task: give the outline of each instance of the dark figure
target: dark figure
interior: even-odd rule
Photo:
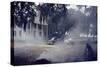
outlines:
[[[91,46],[87,43],[86,46],[86,54],[87,58],[86,59],[87,61],[91,61],[92,59],[92,61],[97,59],[97,56],[94,52]]]

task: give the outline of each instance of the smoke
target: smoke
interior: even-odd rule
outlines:
[[[46,49],[48,50],[46,51],[45,51],[41,54],[40,55],[36,60],[45,59],[50,61],[54,63],[55,62],[67,62],[78,61],[85,60],[84,57],[84,53],[85,45],[81,45],[77,43],[75,46],[67,45],[55,45],[54,47]]]
[[[74,22],[73,24],[75,25],[72,27],[72,29],[69,30],[69,31],[65,31],[70,33],[70,36],[73,39],[74,38],[74,39],[80,38],[80,34],[85,34],[88,35],[89,33],[91,33],[91,32],[89,32],[89,29],[91,29],[92,30],[92,34],[93,34],[93,32],[97,32],[94,29],[97,29],[95,28],[97,25],[96,25],[96,21],[93,22],[92,20],[96,19],[96,17],[95,16],[93,16],[93,14],[96,15],[96,10],[95,9],[97,8],[92,6],[91,7],[88,7],[88,6],[81,6],[81,8],[80,9],[77,8],[77,10],[76,9],[77,6],[75,8],[73,7],[73,8],[72,7],[68,10],[68,13],[69,15],[68,15],[69,19],[71,19],[70,21],[72,22]],[[92,16],[93,17],[93,19],[91,19],[91,22],[89,18]],[[91,28],[91,23],[93,25],[94,28]],[[92,13],[93,11],[94,13]],[[87,11],[87,10],[89,10]],[[95,12],[94,11],[95,11]],[[94,23],[95,23],[95,24]]]

